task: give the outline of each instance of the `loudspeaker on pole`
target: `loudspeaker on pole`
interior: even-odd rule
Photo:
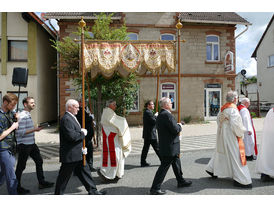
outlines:
[[[28,78],[28,69],[26,68],[18,67],[14,67],[13,72],[12,81],[12,85],[14,86],[18,85],[16,86],[21,86],[25,87],[27,86]]]

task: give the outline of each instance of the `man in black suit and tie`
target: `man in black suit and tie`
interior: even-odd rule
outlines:
[[[163,182],[170,165],[172,165],[173,171],[176,177],[178,183],[177,188],[190,186],[193,183],[190,181],[188,181],[183,178],[183,174],[181,168],[181,164],[179,156],[180,154],[180,143],[179,134],[182,130],[182,126],[179,122],[178,125],[175,119],[171,113],[172,104],[170,99],[164,96],[160,101],[161,110],[157,118],[156,122],[156,126],[158,133],[161,160],[161,164],[158,169],[154,178],[152,186],[150,190],[150,195],[162,195],[166,193],[165,191],[161,190],[161,185]]]
[[[149,150],[151,144],[155,152],[159,158],[160,160],[159,146],[157,137],[156,132],[156,118],[158,114],[157,112],[155,115],[151,112],[154,108],[154,104],[152,100],[150,100],[145,103],[145,109],[143,115],[143,135],[144,143],[141,156],[141,167],[145,167],[151,165],[145,161]]]
[[[98,195],[105,194],[105,192],[99,192],[96,187],[92,178],[90,169],[87,165],[83,166],[82,157],[82,153],[85,154],[87,153],[87,149],[83,147],[83,140],[87,134],[87,130],[82,128],[81,127],[75,116],[79,109],[79,103],[73,99],[69,99],[66,103],[66,112],[62,118],[60,122],[60,159],[61,165],[59,173],[57,179],[56,183],[55,194],[58,195],[64,194],[67,184],[71,176],[73,171],[82,183],[90,195]]]
[[[90,113],[90,112],[85,109],[85,126],[87,130],[87,134],[85,137],[85,141],[87,149],[87,151],[86,160],[89,167],[92,172],[95,172],[96,170],[93,166],[93,146],[92,139],[94,135],[93,123],[93,119]],[[76,117],[82,128],[82,108],[80,100],[79,102],[80,105],[79,110],[76,116]]]

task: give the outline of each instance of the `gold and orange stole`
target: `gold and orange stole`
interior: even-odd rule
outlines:
[[[244,144],[243,139],[241,137],[237,137],[239,147],[240,155],[241,162],[243,166],[246,165],[245,147]],[[224,104],[221,108],[221,112],[224,112],[222,111],[228,108],[232,108],[237,109],[237,106],[233,103],[228,103]]]

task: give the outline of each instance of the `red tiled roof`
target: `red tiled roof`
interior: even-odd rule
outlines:
[[[181,21],[182,22],[187,22],[206,23],[220,23],[225,24],[239,24],[250,25],[250,23],[246,20],[234,12],[181,12],[178,17]]]

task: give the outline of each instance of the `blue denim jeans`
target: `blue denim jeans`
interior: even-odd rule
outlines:
[[[4,183],[4,180],[6,180],[7,190],[8,190],[8,194],[13,195],[17,195],[17,181],[14,169],[15,163],[15,158],[11,153],[9,150],[3,150],[1,151],[0,152],[0,185]]]

